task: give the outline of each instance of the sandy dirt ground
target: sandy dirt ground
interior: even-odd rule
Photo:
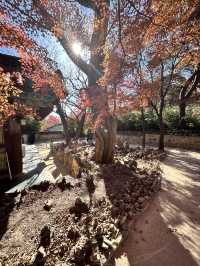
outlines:
[[[164,172],[162,190],[154,200],[150,207],[138,220],[132,227],[129,236],[122,246],[118,251],[116,255],[115,262],[115,266],[195,266],[200,265],[200,153],[187,151],[182,151],[173,149],[169,149],[167,158],[162,163],[162,167]]]

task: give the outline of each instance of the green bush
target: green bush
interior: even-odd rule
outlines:
[[[118,130],[125,131],[131,131],[138,130],[138,131],[142,129],[141,116],[139,112],[133,112],[135,113],[130,113],[123,116],[118,119]]]
[[[151,109],[147,110],[145,112],[145,125],[146,131],[159,131],[159,122],[157,116],[153,110]]]
[[[186,123],[188,127],[188,129],[193,130],[195,131],[200,130],[200,107],[196,106],[189,106],[186,113]]]
[[[171,131],[176,130],[178,129],[179,121],[179,111],[177,107],[167,107],[164,112],[164,113],[163,117],[168,129],[169,130]]]
[[[25,133],[30,134],[30,133],[35,134],[39,132],[41,127],[41,125],[39,121],[33,118],[27,118],[26,121],[26,126],[25,124],[24,129]]]
[[[192,132],[196,133],[200,132],[200,106],[196,105],[192,105],[188,107],[187,106],[186,114],[186,118],[187,130],[183,130],[185,131],[179,129],[179,108],[177,107],[169,107],[171,106],[166,107],[164,111],[163,118],[165,125],[165,127],[168,133],[181,134],[186,134]],[[118,119],[118,130],[121,131],[140,131],[142,130],[142,126],[141,113],[139,112],[133,112],[123,116]],[[145,124],[146,132],[158,132],[159,130],[159,122],[157,116],[153,110],[149,108],[145,110]]]
[[[118,130],[121,131],[141,131],[142,129],[142,124],[141,113],[139,112],[134,112],[124,115],[124,116],[119,118],[118,121]],[[158,131],[159,129],[159,125],[158,120],[156,116],[153,111],[149,110],[148,112],[145,112],[145,126],[147,131]]]

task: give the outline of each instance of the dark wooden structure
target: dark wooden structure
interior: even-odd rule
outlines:
[[[13,117],[6,121],[6,122],[0,129],[0,177],[3,177],[11,175],[13,178],[22,173],[22,155],[21,134],[20,121],[15,117]],[[0,65],[4,70],[6,72],[11,72],[9,73],[17,72],[21,72],[21,67],[20,62],[18,57],[2,54],[0,54]],[[10,174],[9,171],[9,166],[10,168]]]
[[[15,118],[13,118],[8,120],[0,130],[1,131],[0,136],[1,134],[0,155],[0,174],[2,177],[9,176],[12,178],[14,178],[22,173],[22,156],[21,131],[21,127],[19,121]],[[10,169],[10,174],[9,172]]]
[[[23,164],[22,155],[22,132],[20,124],[20,119],[17,117],[11,117],[0,129],[0,179],[6,175],[9,176],[8,161],[9,161],[10,168],[13,179],[14,178],[22,173]],[[31,105],[35,107],[37,105],[36,110],[39,115],[42,119],[50,113],[53,109],[55,99],[49,94],[46,98],[39,93],[35,93],[32,88],[32,80],[25,79],[21,88],[23,92],[20,96],[20,101],[27,105]],[[11,74],[14,72],[21,72],[21,66],[19,57],[9,55],[0,53],[0,67],[4,69],[5,72],[10,72]],[[52,104],[48,104],[52,101]]]
[[[6,154],[5,144],[4,137],[3,127],[0,127],[0,177],[4,177],[4,176],[9,174],[8,169]]]

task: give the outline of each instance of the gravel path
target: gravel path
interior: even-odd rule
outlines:
[[[200,265],[200,176],[200,153],[187,151],[183,151],[172,149],[168,150],[169,155],[162,164],[164,173],[162,190],[146,212],[138,220],[132,229],[128,238],[116,255],[115,264],[118,266],[196,266]]]

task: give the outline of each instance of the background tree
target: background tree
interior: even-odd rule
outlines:
[[[56,37],[71,60],[85,73],[88,78],[88,84],[89,86],[87,92],[91,102],[91,107],[94,120],[101,121],[95,129],[96,142],[95,157],[97,162],[107,162],[112,161],[113,157],[114,139],[114,120],[111,114],[110,115],[105,89],[98,85],[97,81],[102,76],[103,70],[102,64],[105,56],[104,51],[107,35],[109,16],[109,0],[97,1],[86,1],[78,0],[74,2],[70,2],[59,0],[53,2],[51,1],[42,1],[38,0],[34,2],[30,0],[28,4],[24,2],[24,4],[17,0],[13,1],[8,1],[0,5],[2,11],[3,9],[7,16],[11,19],[27,32],[37,33],[40,31],[44,33],[48,33]],[[89,46],[89,59],[85,61],[81,57],[76,55],[72,48],[72,40],[78,40],[80,38],[82,43]],[[91,30],[84,15],[85,8],[89,8],[90,12],[92,12],[93,20],[93,31],[89,35],[89,39],[87,32]]]

